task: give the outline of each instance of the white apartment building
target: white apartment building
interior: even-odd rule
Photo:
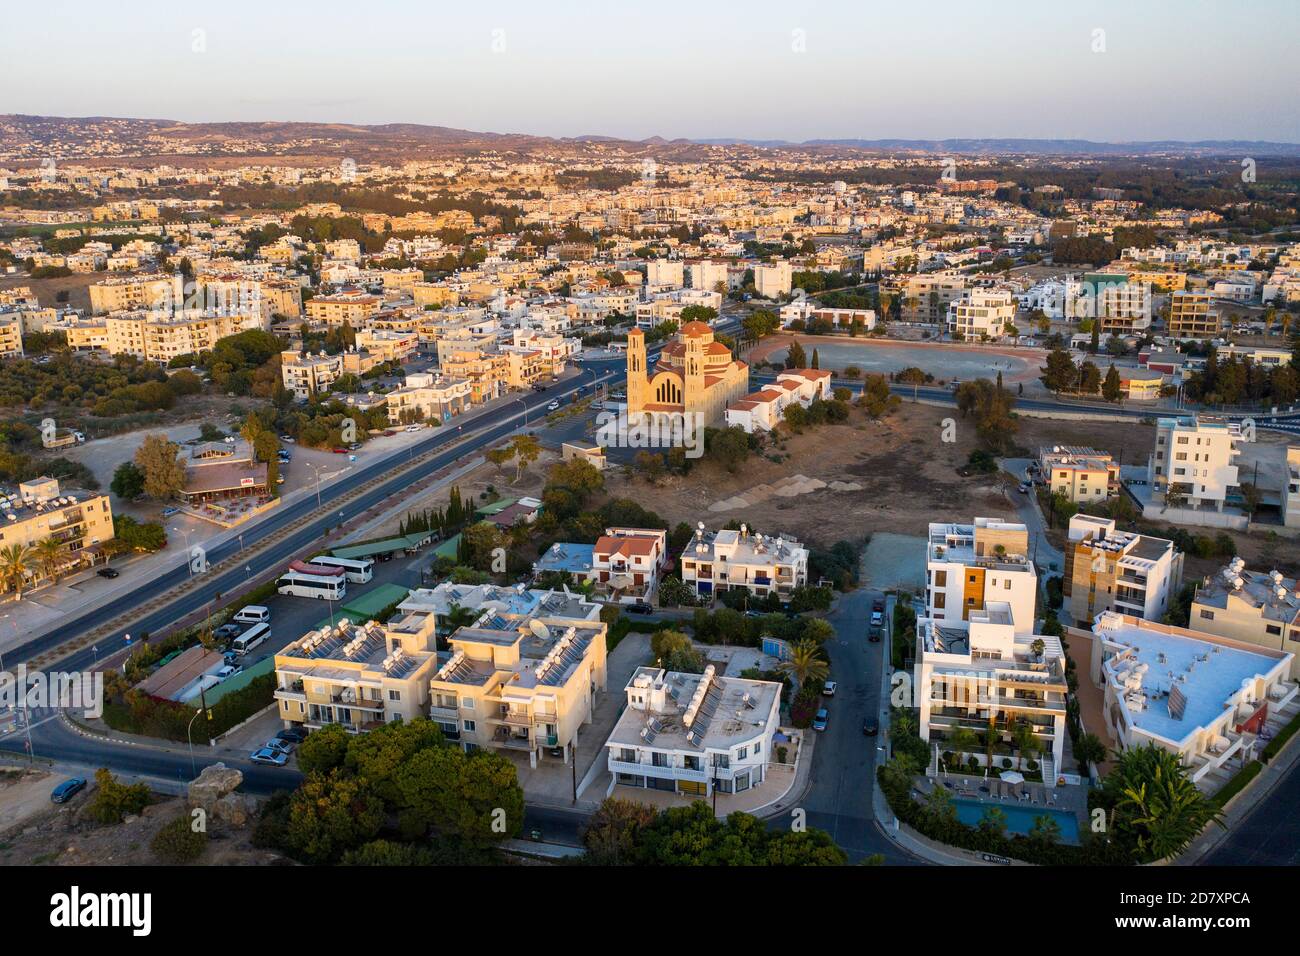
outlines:
[[[781,423],[785,409],[794,403],[807,407],[815,400],[828,400],[832,395],[830,370],[812,369],[799,369],[779,372],[777,381],[728,405],[724,413],[727,426],[740,426],[748,433],[759,431],[770,431]]]
[[[949,336],[961,340],[975,340],[985,338],[997,338],[1007,334],[1006,326],[1014,321],[1018,301],[1010,291],[973,289],[966,292],[949,306],[947,322]]]
[[[1286,577],[1276,570],[1266,573],[1248,571],[1241,557],[1236,557],[1216,575],[1206,578],[1196,594],[1190,610],[1190,624],[1199,631],[1268,648],[1287,650],[1300,646],[1300,581]]]
[[[728,263],[724,261],[716,262],[709,260],[699,260],[689,264],[687,268],[690,288],[713,292],[727,289],[729,278]]]
[[[1082,504],[1103,501],[1120,490],[1120,466],[1109,453],[1086,447],[1055,445],[1041,448],[1038,461],[1040,472],[1052,494],[1063,494],[1071,503]]]
[[[756,265],[754,269],[755,288],[758,294],[764,298],[773,299],[788,295],[792,289],[792,278],[793,272],[791,262],[784,260],[772,263],[761,263]]]
[[[959,728],[979,735],[994,732],[993,773],[999,772],[1004,761],[1018,762],[1022,772],[1030,771],[1027,761],[1033,759],[1040,764],[1039,772],[1047,785],[1054,785],[1061,770],[1066,733],[1066,704],[1068,692],[1065,652],[1057,636],[1033,634],[1032,617],[1027,624],[1014,618],[1012,606],[998,600],[970,613],[966,620],[922,618],[916,623],[915,686],[920,736],[932,745],[931,772],[937,771],[947,752],[953,765],[971,767],[970,760],[981,775],[988,762],[984,743],[964,753],[953,753],[946,743]],[[1023,722],[1033,733],[1034,753],[1018,753],[1012,761],[1013,733]],[[943,770],[956,770],[945,762]]]
[[[1300,527],[1300,446],[1291,446],[1287,448],[1284,464],[1284,475],[1281,493],[1281,510],[1285,527]]]
[[[808,585],[808,551],[794,539],[779,535],[774,538],[750,533],[744,524],[739,530],[706,531],[701,521],[695,536],[682,556],[682,579],[699,597],[711,599],[715,594],[730,589],[744,589],[761,598],[773,593],[787,599],[794,588]]]
[[[323,352],[316,355],[295,350],[286,350],[281,353],[282,380],[285,388],[292,392],[296,398],[304,400],[327,391],[329,387],[343,372],[343,354],[329,355]]]
[[[1179,416],[1158,418],[1155,446],[1148,465],[1148,482],[1155,494],[1166,501],[1173,495],[1186,506],[1199,509],[1210,508],[1221,511],[1229,494],[1236,493],[1239,487],[1238,469],[1234,462],[1238,453],[1236,442],[1242,437],[1239,423],[1196,416]]]
[[[654,259],[647,262],[647,285],[654,286],[666,286],[679,288],[685,286],[685,264],[681,260],[661,259]]]
[[[994,518],[976,517],[973,524],[933,523],[929,525],[927,552],[927,617],[939,622],[965,620],[994,601],[1010,605],[1015,624],[1021,633],[1031,633],[1034,627],[1037,592],[1037,575],[1029,554],[1029,535],[1025,525]]]
[[[1171,601],[1181,586],[1184,556],[1170,540],[1118,530],[1114,519],[1078,514],[1070,519],[1062,585],[1067,609],[1076,622],[1091,622],[1101,611],[1113,609],[1149,620],[1160,620],[1169,609]]]
[[[405,384],[385,395],[390,423],[406,425],[424,421],[444,420],[462,413],[471,403],[472,385],[468,379],[445,377],[431,373],[413,373],[406,375]]]
[[[638,667],[625,687],[627,705],[606,742],[608,768],[617,785],[678,793],[693,798],[709,798],[715,793],[741,793],[764,782],[773,753],[773,738],[779,729],[780,683],[719,676],[710,664],[702,674],[685,674],[648,666]]]
[[[609,527],[597,541],[592,551],[592,566],[587,578],[595,583],[598,592],[626,602],[646,599],[654,595],[667,557],[667,534],[666,530],[613,527]]]
[[[1093,626],[1090,679],[1104,690],[1103,712],[1107,728],[1121,751],[1151,745],[1179,754],[1194,783],[1211,792],[1226,782],[1235,768],[1253,755],[1271,718],[1285,720],[1296,711],[1297,685],[1288,680],[1294,654],[1108,611],[1099,616]]]

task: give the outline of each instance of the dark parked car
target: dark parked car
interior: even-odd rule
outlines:
[[[880,628],[873,627],[869,629],[869,642],[873,643],[877,643],[881,642],[881,633]]]
[[[863,724],[863,733],[867,736],[876,736],[878,733],[878,723],[873,719],[867,718]]]
[[[645,614],[652,613],[654,609],[652,605],[646,602],[635,602],[627,606],[628,613]]]
[[[83,778],[71,778],[56,786],[51,794],[51,801],[57,804],[62,804],[86,787],[87,781]]]
[[[102,577],[111,579],[119,576],[120,572],[114,568],[106,566],[97,570],[97,574]]]
[[[297,727],[291,727],[280,731],[275,735],[280,739],[296,743],[300,743],[306,739],[309,733],[305,728]]]

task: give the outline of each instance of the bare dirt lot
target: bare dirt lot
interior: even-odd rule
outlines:
[[[0,865],[154,865],[158,863],[149,846],[160,827],[186,811],[186,802],[180,798],[159,796],[142,814],[115,825],[103,825],[91,819],[87,811],[94,783],[63,806],[50,803],[49,793],[65,777],[18,768],[0,770]],[[280,855],[252,847],[249,841],[253,828],[251,824],[239,829],[218,824],[209,831],[209,843],[197,863],[204,865],[262,865],[285,862]]]

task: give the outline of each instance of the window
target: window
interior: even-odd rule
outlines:
[[[389,700],[394,701],[400,701],[401,697],[400,691],[392,689],[389,689],[388,696]]]
[[[740,747],[737,753],[737,759],[742,761],[748,758],[748,747]]]
[[[1280,635],[1282,632],[1281,625],[1267,625],[1266,628],[1267,633],[1271,635]]]
[[[1008,590],[1011,589],[1011,580],[1007,578],[1004,582],[1004,590]]]
[[[934,607],[937,609],[942,609],[946,607],[946,592],[936,592],[934,595]]]
[[[1203,619],[1210,620],[1214,620],[1214,612],[1206,609],[1200,609],[1199,616]]]
[[[465,697],[461,699],[461,701],[463,707],[468,710],[474,710],[475,706],[474,698],[469,697]]]
[[[468,733],[474,733],[476,726],[475,721],[466,719],[462,721],[463,730]]]

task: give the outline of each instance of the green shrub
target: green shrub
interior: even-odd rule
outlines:
[[[127,816],[140,814],[150,801],[150,792],[148,786],[144,784],[125,785],[118,782],[115,776],[105,768],[101,768],[95,773],[96,791],[89,805],[89,813],[99,822],[108,825],[119,823]]]
[[[160,829],[151,842],[151,851],[161,862],[169,864],[182,864],[194,862],[201,856],[208,842],[207,830],[194,831],[189,815],[181,815],[171,820]]]

